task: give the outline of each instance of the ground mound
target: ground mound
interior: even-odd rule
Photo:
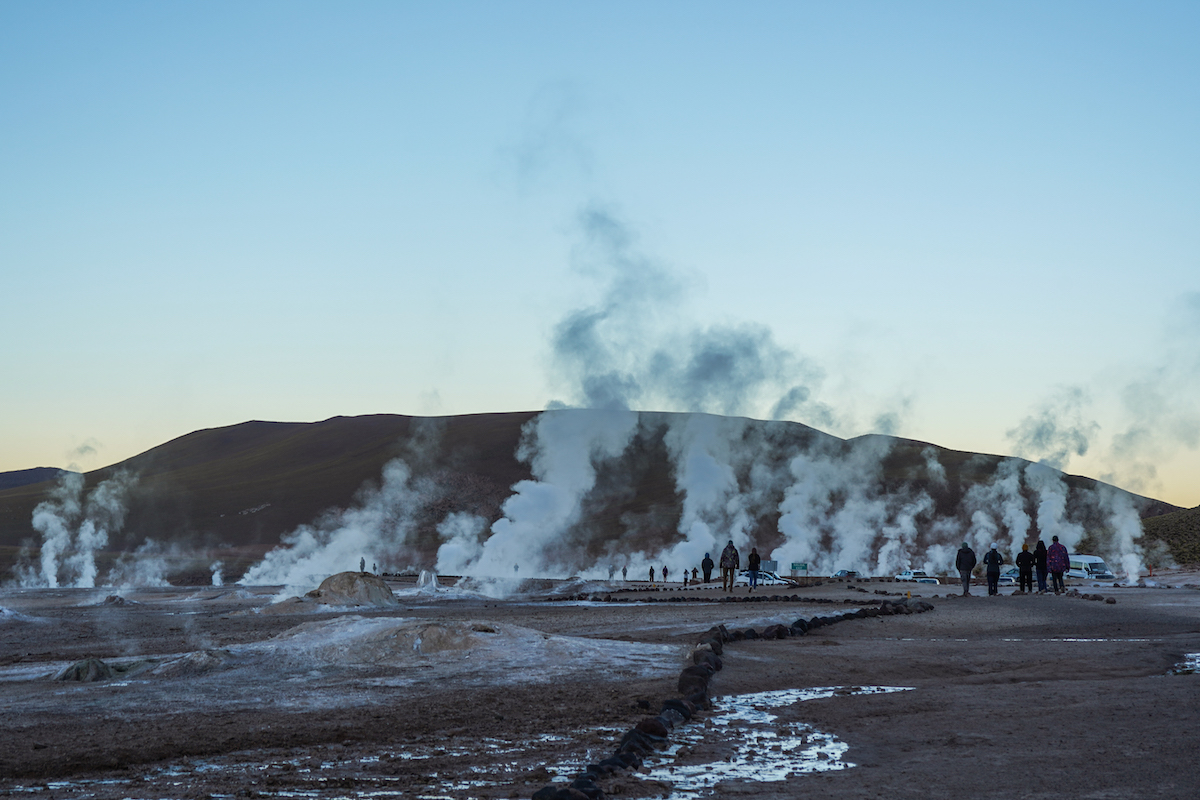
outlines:
[[[326,578],[314,592],[308,594],[320,603],[331,605],[397,605],[399,602],[390,588],[382,578],[366,572],[342,572]]]

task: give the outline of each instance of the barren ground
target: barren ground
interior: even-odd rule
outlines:
[[[232,588],[124,590],[125,605],[102,604],[111,590],[8,590],[0,595],[0,794],[33,797],[161,798],[222,796],[467,798],[523,797],[610,754],[622,734],[671,696],[696,636],[716,623],[743,630],[843,610],[842,600],[881,600],[874,590],[920,592],[937,606],[932,613],[845,621],[790,640],[731,642],[712,684],[715,707],[675,730],[673,751],[646,762],[651,774],[602,782],[610,796],[901,798],[1194,798],[1200,796],[1200,675],[1171,673],[1190,654],[1200,653],[1200,592],[1190,588],[1091,588],[1117,604],[1054,596],[944,597],[948,587],[832,584],[786,592],[837,603],[638,602],[648,598],[721,597],[720,590],[624,593],[628,603],[544,602],[544,590],[502,601],[448,591],[430,595],[397,583],[401,606],[386,609],[264,608],[274,590]],[[744,695],[790,689],[869,686],[911,687],[910,692],[850,693],[777,704],[767,716],[728,717]],[[845,753],[775,774],[796,733],[811,744],[827,733]],[[93,682],[54,681],[55,673],[88,656],[118,669],[111,679]],[[709,790],[688,788],[688,766],[744,763]],[[1166,575],[1162,584],[1195,579]]]

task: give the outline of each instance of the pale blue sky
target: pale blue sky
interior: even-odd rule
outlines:
[[[682,324],[757,322],[825,373],[819,396],[845,416],[839,435],[869,432],[878,413],[897,412],[900,434],[962,449],[1014,453],[1007,431],[1073,386],[1089,400],[1081,413],[1101,425],[1090,452],[1067,466],[1188,506],[1200,503],[1200,455],[1193,444],[1200,394],[1200,9],[1195,3],[300,3],[7,3],[0,17],[0,469],[112,463],[191,430],[253,419],[306,420],[361,413],[445,414],[539,408],[571,392],[551,374],[548,339],[559,318],[596,298],[598,287],[572,268],[581,209],[602,207],[635,233],[638,253],[675,271],[694,287],[683,306],[663,310]],[[1138,453],[1113,449],[1114,435],[1148,429]],[[1129,386],[1154,387],[1159,396],[1131,407]]]

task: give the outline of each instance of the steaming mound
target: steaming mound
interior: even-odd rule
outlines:
[[[370,573],[356,572],[342,572],[326,578],[314,593],[309,593],[317,602],[330,605],[397,605],[398,601],[387,584],[379,577]]]
[[[191,653],[168,662],[153,670],[153,674],[162,677],[175,679],[192,677],[203,674],[222,667],[231,659],[231,653],[227,650],[205,650]]]
[[[113,669],[103,661],[95,658],[89,658],[77,662],[65,668],[55,676],[55,681],[93,682],[107,680],[113,677],[114,673]]]
[[[291,661],[302,660],[307,667],[324,664],[394,666],[399,667],[432,662],[482,669],[515,681],[549,680],[556,670],[592,669],[619,662],[623,668],[652,671],[673,669],[683,654],[679,647],[550,635],[533,629],[486,621],[458,621],[432,622],[424,620],[346,616],[335,619],[303,623],[254,648],[271,651]]]

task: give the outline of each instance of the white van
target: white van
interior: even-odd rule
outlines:
[[[1068,577],[1086,580],[1115,581],[1115,576],[1099,556],[1072,554],[1069,558],[1069,571],[1065,574]]]

